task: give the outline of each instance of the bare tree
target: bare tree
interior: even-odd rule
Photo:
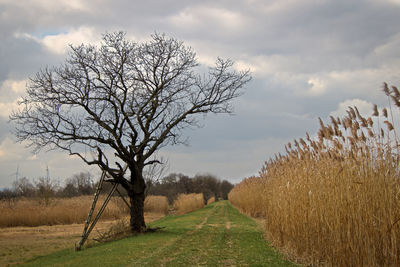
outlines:
[[[55,195],[57,188],[57,184],[48,177],[40,177],[34,182],[35,184],[36,193],[39,198],[40,202],[47,206],[51,203],[51,198]]]
[[[143,175],[146,184],[145,197],[147,197],[150,189],[153,185],[159,183],[162,178],[169,167],[168,162],[161,157],[157,160],[161,163],[157,164],[153,164],[146,166],[146,167],[143,171]]]
[[[76,189],[77,194],[80,195],[86,195],[93,194],[95,190],[95,186],[92,178],[90,173],[88,172],[81,172],[77,174],[75,174],[70,178],[67,180],[67,184],[72,184]]]
[[[20,104],[20,108],[11,115],[10,119],[16,123],[16,135],[19,141],[28,141],[35,152],[43,148],[64,150],[71,155],[76,155],[89,165],[97,165],[104,170],[127,191],[131,203],[130,224],[132,232],[141,232],[145,230],[143,207],[146,186],[142,170],[147,166],[159,162],[151,156],[163,146],[182,143],[182,130],[187,127],[197,125],[196,114],[217,113],[232,113],[231,101],[240,95],[240,90],[251,78],[248,71],[238,72],[232,69],[233,61],[217,58],[215,67],[209,69],[208,73],[196,74],[197,62],[193,50],[177,40],[164,35],[154,34],[149,42],[138,43],[127,40],[123,32],[104,34],[101,46],[87,45],[71,46],[71,52],[63,65],[56,67],[43,69],[30,79],[27,89],[27,95]],[[124,178],[123,164],[127,165],[131,177]]]
[[[23,177],[12,183],[13,184],[14,190],[17,194],[17,195],[27,197],[33,197],[35,194],[35,188],[28,178],[24,177]]]

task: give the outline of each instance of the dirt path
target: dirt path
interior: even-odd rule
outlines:
[[[167,216],[149,225],[154,228],[159,227],[158,231],[103,244],[76,252],[69,250],[64,250],[26,262],[25,266],[51,266],[55,267],[76,266],[169,266],[173,267],[186,266],[297,266],[286,260],[272,248],[268,244],[263,238],[263,230],[255,221],[237,211],[226,201],[219,201],[194,212],[180,216]]]
[[[292,264],[281,259],[279,255],[269,248],[262,237],[262,231],[257,223],[239,213],[226,202],[217,202],[211,208],[198,214],[203,218],[200,223],[193,224],[192,229],[176,237],[154,253],[143,258],[131,266],[248,266],[254,264],[258,266],[292,266]]]

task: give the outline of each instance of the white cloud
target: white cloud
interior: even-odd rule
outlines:
[[[88,11],[92,8],[90,6],[94,4],[89,1],[79,0],[60,0],[56,1],[40,0],[36,0],[32,1],[35,2],[39,5],[44,9],[51,11],[57,10],[72,11]]]
[[[95,29],[91,27],[80,27],[80,28],[72,30],[67,33],[63,33],[56,35],[50,35],[46,36],[42,39],[40,41],[47,49],[54,53],[59,54],[63,54],[67,52],[70,44],[75,45],[79,45],[83,43],[89,43],[94,44],[99,42],[99,34],[97,34]]]
[[[373,52],[374,52],[372,56],[379,59],[380,58],[384,58],[389,62],[384,62],[387,66],[389,63],[393,63],[397,62],[398,65],[398,57],[394,56],[395,55],[396,55],[400,46],[400,33],[393,36],[386,41],[376,47]],[[398,1],[400,5],[400,0]]]
[[[0,101],[0,117],[2,117],[6,119],[8,119],[11,114],[11,111],[16,109],[18,106],[17,100],[9,103],[1,103]]]
[[[343,117],[348,114],[345,112],[347,111],[349,107],[353,107],[356,106],[362,116],[368,117],[372,115],[373,109],[373,104],[367,101],[360,99],[348,99],[338,104],[338,109],[330,113],[331,116],[336,117]]]
[[[229,32],[233,31],[237,32],[237,31],[245,28],[246,24],[246,20],[244,16],[237,12],[232,11],[227,9],[211,7],[201,6],[195,6],[186,8],[177,14],[173,15],[168,18],[169,22],[173,25],[180,28],[191,29],[207,27],[219,28],[222,30],[229,31]]]
[[[11,113],[11,111],[16,109],[18,106],[18,97],[22,95],[25,91],[26,84],[26,80],[6,80],[1,84],[0,89],[0,117],[7,119]]]
[[[39,9],[44,10],[50,12],[57,13],[61,11],[63,12],[76,11],[90,11],[93,4],[91,1],[85,0],[58,0],[56,1],[40,0],[22,1],[6,0],[1,0],[0,3],[8,6],[12,6],[29,9]]]
[[[294,6],[300,2],[301,1],[295,0],[284,0],[286,1],[278,0],[266,1],[254,0],[250,0],[249,3],[250,4],[254,6],[260,11],[265,14],[275,14]]]
[[[265,76],[270,78],[276,85],[280,85],[292,92],[296,95],[303,96],[321,97],[328,94],[334,94],[339,97],[358,97],[367,99],[371,101],[376,99],[380,103],[384,96],[380,89],[382,86],[383,82],[396,85],[400,82],[400,67],[391,67],[367,68],[358,69],[315,73],[311,76],[307,73],[287,71],[278,71]]]
[[[65,54],[69,49],[69,45],[92,44],[98,44],[100,41],[100,35],[95,28],[83,26],[76,29],[73,29],[66,33],[62,33],[47,35],[41,38],[39,38],[28,33],[24,33],[16,32],[14,35],[16,38],[33,40],[38,43],[42,45],[49,51],[52,53],[60,55]]]
[[[24,151],[24,147],[20,145],[14,143],[9,137],[5,137],[5,139],[1,142],[0,147],[0,161],[5,161],[3,160],[9,161],[13,161],[20,160],[24,157],[22,157]]]
[[[284,150],[284,145],[291,140],[282,138],[275,138],[267,137],[261,140],[243,141],[230,141],[225,144],[223,149],[218,150],[194,151],[191,146],[183,148],[166,148],[161,151],[159,155],[168,159],[169,169],[170,172],[182,173],[193,176],[199,173],[211,173],[222,179],[227,179],[233,182],[238,182],[242,179],[249,176],[257,175],[263,164],[267,159]]]
[[[399,76],[400,68],[393,66],[394,67],[363,68],[354,70],[334,71],[326,74],[324,78],[329,89],[343,95],[351,95],[374,101],[378,101],[383,98],[384,94],[380,90],[384,82],[391,84],[396,84],[400,81]]]
[[[0,87],[0,92],[11,92],[19,94],[21,94],[25,92],[26,85],[27,81],[25,80],[12,80],[10,79],[3,82]],[[1,98],[0,100],[1,102]],[[3,99],[3,96],[2,97]]]
[[[20,177],[25,177],[33,179],[46,175],[46,168],[48,167],[50,171],[50,175],[52,179],[60,179],[62,180],[82,171],[89,171],[97,177],[99,173],[98,168],[89,166],[83,163],[83,161],[76,157],[70,156],[65,152],[61,151],[52,151],[44,153],[32,154],[25,146],[25,144],[15,143],[10,137],[6,136],[4,140],[0,144],[0,168],[2,171],[0,174],[0,188],[10,186],[14,179],[17,166],[19,166]]]
[[[217,58],[206,54],[197,54],[197,59],[198,63],[199,63],[206,66],[210,67],[215,66],[216,59]]]
[[[400,0],[385,0],[388,2],[393,4],[400,5]]]
[[[311,87],[306,93],[312,96],[319,96],[323,94],[326,90],[326,86],[322,80],[318,78],[310,78],[308,81],[308,83]]]
[[[241,58],[238,62],[242,65],[247,65],[257,76],[263,77],[271,75],[275,75],[276,73],[291,72],[295,72],[295,69],[299,70],[297,67],[299,59],[295,56],[277,55],[261,55],[251,56],[247,55],[245,58]]]

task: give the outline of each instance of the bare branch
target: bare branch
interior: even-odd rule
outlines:
[[[145,166],[160,162],[156,159],[147,161],[161,146],[183,143],[182,130],[190,126],[198,126],[197,114],[218,113],[229,113],[233,111],[231,101],[241,95],[240,91],[251,79],[249,71],[238,72],[233,69],[233,61],[218,58],[215,67],[209,69],[208,74],[197,74],[196,69],[198,65],[194,51],[179,41],[161,34],[154,34],[149,42],[137,43],[127,40],[123,32],[104,34],[102,44],[98,47],[90,45],[71,46],[71,50],[64,64],[57,67],[43,69],[30,79],[27,89],[27,96],[20,104],[20,108],[11,115],[10,119],[16,123],[16,135],[19,141],[26,141],[37,150],[44,148],[66,150],[69,154],[78,156],[89,165],[97,165],[126,187],[130,186],[123,177],[121,162],[125,162],[131,171],[131,184],[136,179],[142,179],[141,172]],[[111,168],[105,154],[111,150],[117,159],[116,168]],[[89,149],[89,155],[81,152]],[[98,158],[91,158],[95,154]]]

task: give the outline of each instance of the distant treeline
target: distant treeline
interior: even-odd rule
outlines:
[[[93,177],[90,173],[81,172],[66,180],[63,186],[58,182],[49,178],[39,178],[33,181],[25,177],[19,179],[13,183],[13,187],[0,191],[0,199],[6,199],[18,197],[25,197],[29,198],[34,197],[45,199],[56,197],[71,197],[94,194],[98,182],[94,182]],[[206,202],[211,197],[227,199],[228,194],[233,187],[231,183],[225,180],[221,181],[214,176],[209,174],[203,175],[197,175],[192,178],[183,174],[178,174],[172,173],[163,178],[155,181],[150,179],[147,180],[147,195],[159,195],[166,196],[171,204],[176,199],[179,194],[202,193]],[[111,185],[107,183],[103,186],[103,192],[106,193]]]
[[[203,193],[204,199],[206,201],[212,197],[214,197],[217,199],[228,199],[228,194],[233,187],[233,184],[232,184],[226,180],[221,181],[214,176],[210,174],[197,175],[191,178],[183,174],[172,173],[165,177],[159,181],[149,181],[147,191],[148,189],[147,195],[162,195],[167,197],[169,202],[172,203],[176,199],[179,194],[199,193]]]
[[[66,180],[63,186],[60,185],[60,182],[50,178],[41,177],[32,181],[25,177],[20,178],[14,182],[12,188],[7,188],[0,191],[0,199],[5,199],[9,198],[22,197],[32,198],[33,197],[46,198],[57,197],[72,197],[92,194],[95,192],[97,183],[94,182],[92,175],[88,172],[86,173],[82,172],[77,174],[76,174]]]

